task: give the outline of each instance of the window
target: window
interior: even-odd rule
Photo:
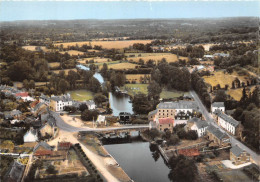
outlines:
[[[238,157],[237,160],[240,161],[240,157]]]

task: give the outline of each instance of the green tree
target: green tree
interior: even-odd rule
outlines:
[[[81,114],[81,119],[85,121],[92,121],[93,119],[96,120],[98,115],[98,111],[96,110],[84,110]]]
[[[30,80],[29,84],[29,88],[32,89],[36,88],[35,87],[35,83],[34,80]]]
[[[60,91],[64,94],[68,89],[69,88],[69,84],[65,79],[61,79],[59,82],[59,87]]]
[[[102,104],[103,102],[107,101],[107,97],[104,95],[100,93],[98,93],[94,95],[94,102],[98,105]]]
[[[158,83],[154,81],[152,81],[148,86],[148,96],[152,97],[154,100],[155,98],[155,100],[160,98],[160,94],[162,91],[162,89]]]

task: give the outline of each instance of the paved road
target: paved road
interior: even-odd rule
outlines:
[[[133,125],[121,127],[102,128],[93,128],[75,127],[68,124],[62,119],[58,113],[51,111],[52,114],[55,118],[57,127],[65,131],[74,132],[85,131],[89,131],[89,132],[93,131],[97,132],[106,131],[123,130],[128,129],[140,129],[149,128],[149,125]]]
[[[217,125],[212,116],[208,111],[204,105],[202,103],[200,99],[196,93],[195,91],[190,91],[190,93],[193,97],[196,102],[197,102],[200,109],[206,120],[207,121],[211,124],[218,128],[223,132],[226,132],[226,133],[231,139],[231,144],[232,146],[237,145],[241,148],[249,153],[254,161],[256,162],[259,167],[260,165],[260,156],[256,154],[256,153],[246,146],[239,141],[234,137],[228,133],[224,130],[218,125]]]

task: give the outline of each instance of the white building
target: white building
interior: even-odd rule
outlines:
[[[214,102],[211,106],[211,112],[213,113],[217,110],[219,110],[223,112],[225,112],[225,109],[224,102]]]
[[[70,96],[70,94],[65,94],[67,95],[57,96],[52,96],[50,100],[50,108],[55,111],[63,111],[66,105],[67,106],[72,106],[73,102]]]
[[[198,135],[198,137],[200,137],[206,134],[206,130],[208,126],[209,126],[207,122],[202,120],[198,118],[193,118],[189,120],[188,121],[186,127],[185,125],[185,130],[187,131],[192,130],[196,131]]]
[[[24,142],[34,142],[38,141],[38,136],[37,131],[31,128],[31,129],[28,130],[25,134],[23,138],[24,140]]]
[[[48,105],[50,104],[50,97],[47,96],[43,94],[41,94],[40,98],[39,96],[39,101]]]
[[[87,105],[89,110],[93,110],[96,109],[96,105],[94,101],[92,100],[88,100],[90,101],[86,101],[86,105]]]
[[[236,135],[236,133],[240,125],[240,122],[234,119],[230,116],[229,116],[222,112],[218,111],[219,112],[214,112],[216,113],[218,125],[219,125],[227,131],[234,135]]]
[[[96,121],[97,124],[105,124],[106,126],[106,117],[103,115],[98,115],[98,117]]]

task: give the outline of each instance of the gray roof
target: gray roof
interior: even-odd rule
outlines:
[[[236,127],[240,124],[240,122],[234,119],[230,116],[225,114],[226,113],[220,112],[217,113],[218,117],[220,117],[221,118],[232,125]]]
[[[219,130],[219,129],[212,125],[208,125],[210,126],[207,128],[207,131],[211,133],[219,139],[222,140],[222,139],[227,137],[229,136],[225,133]]]
[[[199,129],[204,128],[209,126],[209,124],[205,121],[201,121],[203,120],[196,122],[195,123]]]
[[[154,111],[150,111],[148,115],[150,116],[151,115],[155,115],[157,112],[157,110],[152,110]]]
[[[45,142],[42,141],[40,142],[34,147],[33,152],[34,152],[41,146],[48,150],[52,150],[52,147],[48,144]]]
[[[190,119],[186,122],[195,122],[193,123],[200,121],[202,121],[200,118],[194,117]]]
[[[158,104],[157,108],[160,109],[191,109],[198,110],[198,107],[195,101],[189,101],[181,100],[177,102],[162,102]]]
[[[224,104],[224,102],[214,102],[212,105],[212,107],[225,107]]]
[[[56,102],[60,101],[65,102],[72,101],[72,100],[69,94],[65,95],[59,96],[53,96],[52,95],[51,100],[58,101]]]
[[[20,115],[22,114],[22,112],[18,110],[12,110],[10,113],[11,116]]]
[[[41,94],[40,99],[46,100],[50,100],[50,97],[47,96],[43,94]]]
[[[7,173],[5,181],[20,182],[22,178],[22,177],[25,167],[26,166],[15,161],[12,163],[12,167],[11,168]]]
[[[232,147],[230,151],[232,153],[237,157],[241,155],[243,152],[243,150],[237,145],[236,145]]]

